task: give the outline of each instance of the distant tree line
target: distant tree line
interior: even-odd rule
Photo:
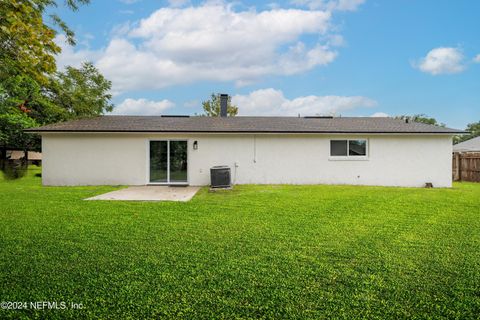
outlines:
[[[470,133],[469,134],[461,135],[454,136],[454,144],[471,139],[475,137],[480,136],[480,121],[474,122],[468,124],[464,130]],[[412,122],[417,122],[444,127],[447,126],[443,123],[439,123],[435,118],[428,116],[424,114],[417,114],[415,115],[402,115],[394,117],[400,119],[407,119]]]

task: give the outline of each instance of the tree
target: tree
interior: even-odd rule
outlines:
[[[468,139],[474,138],[475,137],[480,136],[480,121],[477,122],[468,124],[466,130],[466,131],[470,132]]]
[[[66,34],[67,40],[70,44],[74,44],[74,34],[67,26],[57,15],[53,14],[49,15],[52,27],[46,24],[44,18],[47,9],[58,6],[55,0],[9,0],[1,2],[0,9],[0,81],[11,76],[26,75],[37,81],[40,85],[44,85],[48,83],[48,75],[53,74],[56,70],[55,55],[59,53],[61,49],[54,41],[56,31],[53,26],[57,26]],[[78,10],[78,5],[89,3],[89,0],[68,0],[64,3],[72,10]]]
[[[220,114],[220,96],[221,95],[212,93],[210,99],[202,102],[204,113],[203,115],[213,117],[219,116]],[[227,105],[227,115],[230,116],[236,116],[238,113],[238,107],[232,104],[230,95],[228,98]]]
[[[25,134],[22,130],[33,127],[37,125],[34,120],[23,113],[19,112],[17,113],[12,113],[0,114],[0,142],[2,157],[0,161],[6,157],[5,153],[7,148],[12,146],[16,149],[20,149],[26,151],[32,149],[35,144],[38,144],[38,137],[33,135]]]
[[[57,72],[55,57],[61,50],[54,40],[58,27],[66,36],[67,40],[71,45],[75,45],[74,34],[62,20],[55,14],[50,15],[50,25],[45,19],[52,8],[57,6],[57,0],[10,0],[1,2],[0,9],[0,147],[4,159],[6,147],[18,149],[33,148],[40,148],[38,136],[23,133],[23,129],[35,126],[82,117],[98,115],[113,109],[110,93],[111,82],[104,78],[91,63],[86,63],[80,68],[67,67],[64,72]],[[65,5],[75,12],[81,4],[88,4],[90,0],[65,0]]]
[[[32,127],[38,126],[37,122],[31,115],[32,110],[30,105],[40,105],[47,102],[40,92],[40,88],[36,82],[27,76],[18,76],[7,79],[0,85],[0,161],[6,158],[6,148],[26,150],[31,149],[39,150],[40,146],[40,140],[38,136],[26,134],[23,130]]]
[[[458,135],[454,137],[454,142],[455,144],[461,142],[480,136],[480,121],[472,123],[469,123],[466,128],[465,131],[469,132],[469,134],[463,135]]]
[[[442,123],[439,123],[435,118],[427,116],[428,115],[422,114],[416,114],[414,115],[402,115],[394,117],[397,119],[407,120],[407,119],[412,122],[415,122],[428,124],[438,126],[445,127],[446,125]]]
[[[64,115],[66,120],[77,118],[96,116],[113,110],[113,105],[109,102],[112,96],[109,92],[111,88],[111,82],[106,79],[95,67],[92,63],[88,62],[82,64],[81,68],[67,67],[65,71],[57,73],[53,81],[52,100],[55,105],[60,107],[65,111]]]

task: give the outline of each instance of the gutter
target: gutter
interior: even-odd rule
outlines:
[[[138,130],[125,131],[115,130],[70,130],[60,129],[38,130],[32,129],[25,129],[24,132],[31,133],[92,133],[139,133],[162,134],[179,134],[177,133],[186,134],[184,133],[192,134],[393,134],[398,135],[409,134],[424,135],[422,134],[445,135],[469,134],[469,132],[463,131],[442,132],[434,131],[406,131],[402,132],[394,131],[275,131],[271,130],[253,131],[244,131],[240,130],[236,131],[227,131],[223,130],[215,131],[208,131],[178,130],[172,131]]]

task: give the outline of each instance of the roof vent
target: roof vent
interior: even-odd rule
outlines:
[[[333,116],[304,116],[305,119],[333,119]]]
[[[188,118],[191,116],[187,115],[161,115],[162,119],[163,117],[168,118]]]

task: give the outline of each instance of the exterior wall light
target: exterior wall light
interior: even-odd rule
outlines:
[[[193,144],[193,149],[196,150],[198,149],[198,141],[194,141]]]

